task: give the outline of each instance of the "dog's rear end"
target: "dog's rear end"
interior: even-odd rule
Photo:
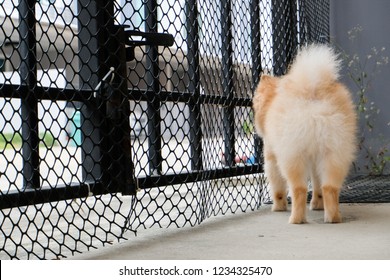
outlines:
[[[257,131],[264,140],[265,171],[271,187],[274,204],[273,211],[280,211],[287,210],[287,184],[290,189],[292,200],[292,211],[289,223],[302,223],[306,221],[307,178],[311,178],[313,193],[311,204],[313,210],[325,209],[325,222],[341,222],[338,203],[340,189],[352,163],[355,151],[356,116],[350,94],[346,88],[338,82],[339,61],[331,48],[323,45],[312,45],[300,51],[286,76],[278,78],[263,76],[257,88],[253,103],[255,115],[255,126]]]

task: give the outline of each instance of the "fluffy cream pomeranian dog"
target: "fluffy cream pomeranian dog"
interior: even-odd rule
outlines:
[[[272,211],[287,211],[287,186],[289,187],[292,203],[289,223],[298,224],[306,222],[306,207],[308,178],[312,186],[312,198],[310,204],[312,210],[324,210],[324,221],[328,223],[338,223],[342,221],[339,209],[339,195],[341,187],[353,160],[356,148],[356,133],[357,125],[355,109],[350,93],[338,80],[341,63],[333,49],[325,45],[314,44],[301,49],[298,53],[287,74],[281,77],[262,76],[256,90],[253,102],[255,129],[264,142],[264,150],[265,172],[271,188],[273,202]]]

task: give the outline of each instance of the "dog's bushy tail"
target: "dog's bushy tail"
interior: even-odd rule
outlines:
[[[300,49],[289,71],[290,76],[298,83],[305,84],[311,88],[319,86],[325,83],[330,83],[338,80],[341,66],[341,60],[336,52],[330,46],[323,44],[312,44],[308,46]]]

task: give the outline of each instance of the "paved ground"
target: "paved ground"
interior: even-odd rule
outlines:
[[[323,211],[308,211],[308,224],[300,225],[291,225],[287,223],[289,212],[271,212],[269,206],[264,206],[259,211],[211,218],[200,225],[193,228],[175,229],[151,229],[139,231],[138,237],[101,249],[92,251],[76,256],[72,259],[169,259],[213,259],[267,259],[271,260],[288,259],[332,259],[336,260],[345,259],[357,260],[380,259],[390,260],[390,203],[386,204],[342,204],[341,209],[344,221],[340,224],[323,224]]]

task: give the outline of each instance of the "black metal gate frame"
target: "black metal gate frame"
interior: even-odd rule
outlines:
[[[0,196],[0,209],[78,198],[88,197],[91,192],[95,195],[120,192],[132,195],[138,190],[180,183],[186,183],[259,173],[263,171],[262,165],[259,161],[255,164],[243,166],[235,166],[234,111],[235,107],[251,107],[251,99],[234,97],[233,81],[231,1],[226,1],[222,8],[222,35],[225,39],[222,48],[222,78],[223,96],[200,95],[197,11],[195,0],[187,1],[188,23],[189,28],[188,41],[189,47],[188,60],[192,62],[189,69],[191,80],[188,92],[173,92],[161,91],[158,79],[158,57],[157,46],[152,44],[148,48],[148,63],[152,69],[147,78],[150,86],[147,91],[127,89],[126,76],[126,45],[132,44],[127,37],[123,27],[115,25],[113,19],[113,1],[97,0],[79,0],[79,37],[81,60],[85,51],[96,54],[91,58],[86,58],[85,64],[81,71],[81,76],[87,78],[80,90],[37,87],[36,77],[36,44],[34,0],[22,0],[19,5],[21,42],[20,47],[21,56],[25,58],[21,65],[21,85],[2,85],[1,97],[20,98],[22,102],[23,171],[24,185],[23,191],[10,191]],[[101,144],[92,154],[82,154],[84,183],[68,185],[56,185],[55,190],[51,187],[41,188],[39,178],[39,148],[37,106],[39,100],[54,100],[58,100],[84,103],[82,115],[87,116],[93,125],[82,124],[83,136],[91,141],[83,141],[82,151],[92,150],[91,145]],[[190,125],[191,172],[168,175],[161,174],[161,149],[158,145],[161,132],[157,129],[159,121],[159,104],[162,100],[167,101],[184,102],[191,108]],[[148,110],[154,112],[149,125],[153,132],[149,137],[150,146],[149,155],[152,159],[150,176],[135,178],[132,169],[131,155],[128,99],[147,101],[153,99],[148,105]],[[218,169],[202,170],[202,156],[200,104],[211,104],[223,106],[224,136],[227,167]],[[253,70],[252,84],[256,84],[261,71],[260,55],[259,0],[251,2],[251,22]],[[147,15],[147,33],[156,33],[157,9],[157,0],[147,1],[148,11],[156,11],[151,15]],[[112,84],[104,88],[112,87],[110,96],[101,90],[97,93],[95,89],[115,64],[115,74],[116,78]],[[261,142],[257,138],[255,142],[256,159],[260,160]],[[107,115],[108,122],[104,123],[100,118]],[[101,168],[95,165],[100,160]],[[101,137],[101,135],[112,135],[109,137]],[[97,40],[91,39],[98,34]]]

